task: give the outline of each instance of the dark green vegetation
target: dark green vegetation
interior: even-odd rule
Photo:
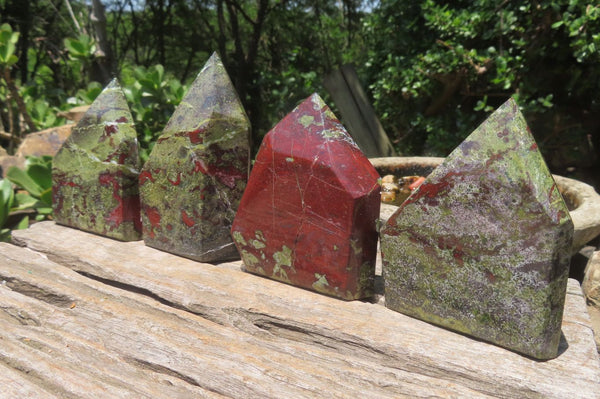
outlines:
[[[44,220],[52,214],[52,180],[51,176],[52,158],[44,155],[44,157],[29,157],[26,161],[24,169],[13,167],[7,172],[6,179],[0,179],[0,241],[10,241],[11,230],[27,228],[30,222]]]
[[[388,134],[401,153],[446,155],[496,107],[513,95],[521,106],[547,160],[559,174],[568,166],[589,167],[597,161],[593,146],[599,144],[600,60],[600,6],[596,1],[544,0],[527,2],[487,0],[464,1],[272,0],[0,0],[0,23],[6,23],[0,33],[0,127],[3,147],[14,148],[10,136],[21,136],[33,130],[63,123],[56,111],[92,101],[112,76],[118,76],[130,103],[143,150],[147,152],[191,82],[213,51],[218,51],[248,112],[253,128],[255,149],[265,133],[300,101],[315,91],[327,96],[320,82],[327,73],[344,62],[354,63]]]

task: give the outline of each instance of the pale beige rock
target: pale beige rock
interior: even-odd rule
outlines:
[[[585,269],[584,276],[582,283],[582,289],[588,302],[596,307],[600,308],[600,251],[595,251],[590,258]]]
[[[576,208],[569,212],[575,228],[573,236],[572,255],[576,253],[587,243],[596,237],[600,234],[600,196],[592,186],[574,179],[553,175],[555,181],[567,203],[570,202]]]
[[[588,307],[588,311],[590,315],[592,327],[594,331],[596,343],[600,353],[600,251],[596,251],[592,255],[586,267],[582,283],[582,287]]]
[[[28,134],[23,140],[19,146],[15,155],[19,157],[32,156],[40,156],[47,155],[54,156],[60,148],[65,140],[70,136],[73,124],[70,124],[51,128],[45,130]]]
[[[25,158],[15,156],[7,155],[5,156],[0,156],[0,169],[1,177],[4,178],[6,177],[6,174],[11,167],[14,166],[21,168],[25,168]]]
[[[420,397],[459,398],[597,398],[600,391],[600,366],[581,289],[576,281],[569,280],[562,330],[564,337],[558,358],[540,362],[388,310],[379,303],[346,302],[242,272],[238,261],[215,266],[196,262],[143,246],[142,242],[121,242],[44,222],[14,233],[15,242],[23,247],[0,243],[0,372],[1,389],[11,397],[166,398],[226,397],[309,398],[416,398]]]
[[[91,105],[84,105],[80,106],[74,107],[67,111],[62,111],[57,113],[57,116],[62,117],[63,117],[74,122],[75,123],[77,123],[89,109]]]

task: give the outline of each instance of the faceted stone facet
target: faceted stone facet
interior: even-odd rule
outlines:
[[[173,114],[153,149],[140,175],[140,190],[142,211],[143,235],[146,245],[203,262],[214,262],[240,258],[230,236],[231,225],[248,179],[250,148],[250,125],[242,105],[221,61],[215,52],[208,61]]]
[[[78,123],[53,160],[53,209],[55,222],[62,224],[125,241],[137,240],[141,239],[141,226],[139,206],[138,176],[140,167],[137,139],[132,117],[124,95],[116,80],[113,80],[101,93]]]
[[[473,336],[539,359],[557,357],[569,264],[569,257],[573,228],[566,206],[515,102],[511,99],[498,109],[458,147],[446,159],[402,205],[382,229],[381,239],[386,306],[399,312]]]
[[[233,226],[232,234],[248,271],[301,287],[349,300],[372,295],[372,291],[377,241],[376,224],[380,208],[378,174],[319,96],[315,94],[302,103],[269,132],[264,138]]]

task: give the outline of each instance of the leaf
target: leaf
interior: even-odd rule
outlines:
[[[92,39],[88,35],[82,34],[77,38],[65,38],[63,42],[69,53],[72,58],[77,59],[85,60],[91,57],[95,50],[95,46]]]
[[[0,227],[2,227],[6,222],[9,213],[12,206],[14,195],[14,191],[10,182],[10,181],[4,179],[0,181]]]
[[[11,240],[11,230],[7,228],[3,229],[0,229],[0,241],[3,242],[10,242]]]
[[[20,230],[25,229],[29,227],[29,216],[24,216],[15,227],[16,230]]]
[[[17,56],[15,54],[16,48],[16,44],[18,41],[19,36],[19,32],[13,32],[11,26],[6,23],[0,26],[0,65],[7,67],[14,65],[18,60]]]
[[[8,180],[0,179],[0,196],[1,194],[2,203],[8,203],[10,206],[11,199],[13,194],[13,190],[12,185]]]
[[[45,190],[52,187],[52,174],[51,169],[45,166],[38,164],[34,164],[27,168],[26,172],[36,184],[38,186]]]
[[[44,189],[37,184],[26,172],[21,169],[17,167],[13,166],[8,171],[6,177],[12,182],[21,187],[30,193],[33,197],[39,198]]]
[[[45,204],[52,206],[52,187],[50,187],[43,191],[40,196],[40,200]]]
[[[36,208],[36,210],[38,213],[38,215],[36,217],[36,221],[38,216],[41,218],[38,220],[45,220],[46,216],[51,215],[53,211],[51,207],[40,207]]]
[[[32,197],[29,193],[23,192],[17,192],[15,195],[15,200],[13,206],[12,211],[17,211],[22,210],[29,209],[34,207],[38,201],[36,198]]]

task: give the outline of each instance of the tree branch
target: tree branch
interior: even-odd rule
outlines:
[[[6,82],[12,98],[16,101],[18,109],[27,125],[28,129],[32,132],[36,130],[36,127],[31,118],[27,110],[24,102],[22,98],[18,92],[18,90],[11,77],[9,68],[4,68],[4,79]]]
[[[79,34],[85,33],[80,26],[75,16],[69,0],[65,0],[65,3],[68,10],[69,14],[72,19],[77,30]]]
[[[248,22],[253,25],[256,25],[257,21],[255,21],[245,12],[241,6],[241,5],[236,2],[229,0],[225,0],[228,6],[233,7],[238,11],[240,12],[244,19]]]

